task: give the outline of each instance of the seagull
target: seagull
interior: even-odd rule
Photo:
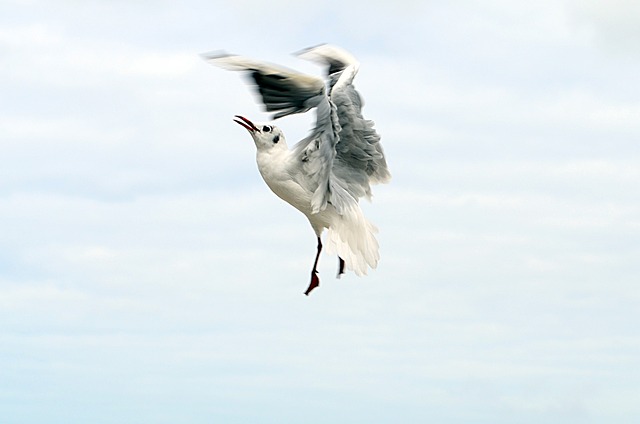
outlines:
[[[323,246],[321,235],[327,229],[325,243],[329,252],[338,255],[338,279],[345,271],[345,267],[360,276],[366,274],[369,268],[375,269],[379,260],[379,246],[375,236],[377,228],[366,219],[359,205],[359,198],[371,199],[371,184],[388,182],[390,177],[379,134],[375,131],[373,121],[363,119],[362,112],[363,100],[352,84],[360,65],[351,54],[336,46],[324,44],[296,52],[297,57],[315,62],[326,67],[326,80],[268,63],[222,52],[206,53],[202,55],[207,62],[227,70],[244,72],[255,85],[267,112],[274,112],[272,120],[315,109],[316,121],[308,136],[288,149],[283,131],[272,123],[255,123],[243,116],[236,115],[234,121],[246,129],[255,143],[258,169],[267,186],[279,197],[300,211],[308,218],[317,238],[317,248],[309,285],[304,294],[308,296],[319,284],[317,265]]]

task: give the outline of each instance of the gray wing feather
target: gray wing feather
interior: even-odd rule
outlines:
[[[374,122],[363,118],[361,111],[362,103],[360,95],[351,84],[338,91],[332,89],[331,100],[336,106],[340,127],[339,140],[335,147],[336,151],[336,159],[334,163],[334,173],[349,183],[350,192],[358,198],[364,196],[371,197],[370,183],[381,183],[388,182],[390,177],[379,135],[374,128]]]
[[[267,112],[276,112],[273,117],[275,119],[292,114],[305,112],[316,106],[326,96],[324,82],[319,78],[307,75],[279,66],[246,58],[241,56],[233,55],[222,52],[215,52],[201,55],[207,62],[225,69],[237,71],[246,71],[255,85]]]
[[[324,96],[324,85],[308,79],[303,74],[285,74],[281,73],[267,72],[263,69],[258,69],[251,72],[251,76],[256,84],[267,111],[270,112],[278,111],[274,116],[274,119],[296,113],[302,113],[309,110],[317,104],[318,100],[313,100],[318,96]]]
[[[322,45],[301,51],[300,57],[326,65],[330,90],[331,117],[336,135],[330,142],[332,148],[331,161],[331,171],[326,185],[329,201],[340,210],[345,205],[362,197],[371,197],[370,184],[388,182],[390,177],[379,135],[375,130],[373,121],[364,119],[362,112],[363,100],[352,83],[358,69],[358,62],[347,52],[335,46]],[[326,152],[323,158],[315,158],[320,162],[327,162],[328,158]]]

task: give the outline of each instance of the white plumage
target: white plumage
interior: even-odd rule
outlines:
[[[256,124],[239,115],[235,121],[247,129],[256,143],[258,168],[265,182],[274,193],[306,215],[317,236],[317,252],[306,295],[318,285],[317,264],[322,247],[321,234],[326,227],[328,232],[325,242],[329,251],[340,258],[338,276],[344,272],[344,266],[362,276],[371,268],[376,268],[379,259],[378,244],[374,234],[378,231],[364,216],[358,202],[361,197],[371,198],[370,184],[388,182],[390,178],[384,154],[372,121],[365,120],[362,115],[362,99],[352,83],[360,64],[347,52],[335,46],[323,45],[301,51],[298,56],[327,66],[327,83],[318,77],[306,75],[277,66],[234,55],[219,53],[202,55],[209,63],[229,70],[246,71],[254,82],[267,111],[275,112],[274,119],[315,109],[317,114],[316,123],[309,136],[288,149],[282,130],[271,124]]]

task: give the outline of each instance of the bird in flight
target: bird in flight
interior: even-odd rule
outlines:
[[[255,143],[258,169],[268,187],[279,197],[306,215],[317,237],[317,250],[306,295],[319,285],[317,266],[323,246],[321,235],[327,229],[325,241],[328,252],[338,254],[338,278],[344,273],[345,267],[359,275],[366,275],[368,268],[375,269],[379,260],[378,243],[374,235],[378,229],[365,218],[359,204],[360,197],[371,198],[371,184],[388,182],[390,177],[380,139],[372,121],[364,119],[362,115],[363,99],[352,85],[360,65],[351,54],[338,47],[325,44],[303,50],[296,54],[301,58],[325,65],[327,73],[326,81],[318,77],[304,74],[282,67],[240,56],[217,52],[204,54],[203,58],[210,64],[229,70],[245,72],[255,85],[267,112],[274,112],[273,120],[289,115],[316,109],[316,121],[308,136],[288,149],[283,131],[272,123],[257,123],[237,114],[234,121],[246,129]]]

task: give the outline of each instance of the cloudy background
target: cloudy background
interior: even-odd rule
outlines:
[[[71,423],[635,423],[640,421],[640,83],[640,6],[634,1],[345,2],[91,1],[3,1],[0,7],[0,421],[10,424]],[[238,75],[207,66],[197,54],[220,48],[319,74],[320,69],[291,57],[289,53],[323,42],[339,43],[362,61],[356,84],[366,99],[365,116],[376,121],[394,178],[389,185],[376,187],[374,203],[362,206],[380,228],[381,264],[368,277],[335,279],[336,257],[321,257],[321,286],[308,298],[303,295],[315,249],[314,234],[303,216],[268,192],[255,167],[253,142],[231,119],[237,112],[259,121],[267,119]],[[290,144],[306,134],[312,115],[281,120]]]

